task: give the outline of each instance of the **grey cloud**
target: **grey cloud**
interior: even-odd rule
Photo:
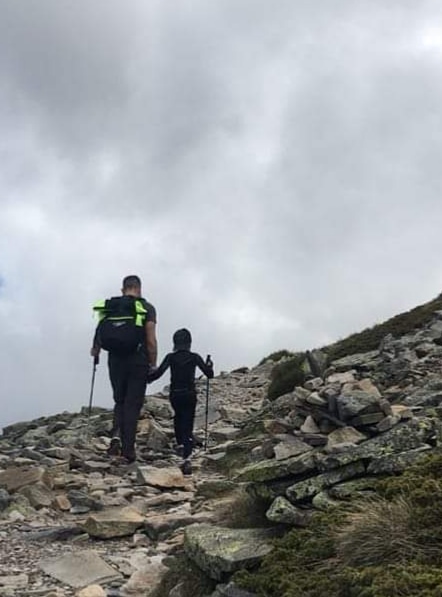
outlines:
[[[147,295],[158,308],[160,352],[168,351],[173,330],[184,325],[192,329],[198,351],[213,353],[219,369],[254,363],[267,353],[280,348],[301,349],[320,345],[429,299],[439,292],[441,269],[439,264],[441,207],[439,195],[441,92],[439,69],[442,52],[435,33],[442,23],[437,2],[276,2],[245,1],[164,3],[135,1],[125,5],[112,0],[25,3],[4,1],[0,1],[1,140],[0,203],[0,271],[7,281],[0,295],[0,324],[6,341],[0,349],[2,395],[14,396],[5,420],[80,406],[87,395],[91,365],[87,353],[93,326],[89,307],[97,298],[118,292],[121,278],[130,271],[143,276]],[[104,363],[100,367],[97,401],[111,405]],[[19,310],[22,332],[15,333],[15,311]]]

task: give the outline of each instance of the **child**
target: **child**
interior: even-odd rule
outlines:
[[[173,352],[167,354],[157,370],[149,374],[148,381],[152,382],[160,378],[169,367],[171,371],[170,398],[171,404],[174,411],[174,428],[177,446],[182,447],[184,460],[180,468],[184,475],[192,475],[192,468],[190,458],[193,447],[193,427],[197,398],[195,386],[195,371],[197,366],[208,378],[214,378],[213,364],[209,356],[205,363],[199,354],[190,351],[192,339],[190,332],[186,329],[179,329],[173,336]]]

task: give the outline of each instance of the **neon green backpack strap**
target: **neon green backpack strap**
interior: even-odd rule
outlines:
[[[143,326],[147,315],[147,311],[141,300],[136,300],[135,303],[135,325],[140,327]]]
[[[96,302],[93,306],[93,311],[97,314],[98,322],[100,322],[104,319],[106,315],[105,310],[106,301],[104,299]]]

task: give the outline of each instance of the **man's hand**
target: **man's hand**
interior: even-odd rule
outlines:
[[[99,346],[92,346],[92,348],[90,350],[90,355],[95,358],[97,358],[99,355],[101,350]]]
[[[151,378],[154,376],[153,375],[157,370],[158,369],[157,366],[153,365],[152,366],[149,362],[148,367],[148,372],[147,379],[147,383],[153,383],[151,382],[155,380]]]

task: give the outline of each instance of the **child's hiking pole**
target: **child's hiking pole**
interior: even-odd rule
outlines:
[[[209,379],[207,376],[206,385],[206,394],[205,415],[205,432],[204,447],[204,451],[207,451],[208,435],[208,416],[209,394]],[[210,355],[207,355],[206,362],[207,365],[212,365],[212,363]]]
[[[94,391],[95,378],[97,366],[99,363],[99,357],[100,356],[96,355],[93,360],[93,369],[92,376],[90,393],[88,409],[88,411],[87,430],[89,435],[89,428],[90,420],[92,409],[93,391]]]

